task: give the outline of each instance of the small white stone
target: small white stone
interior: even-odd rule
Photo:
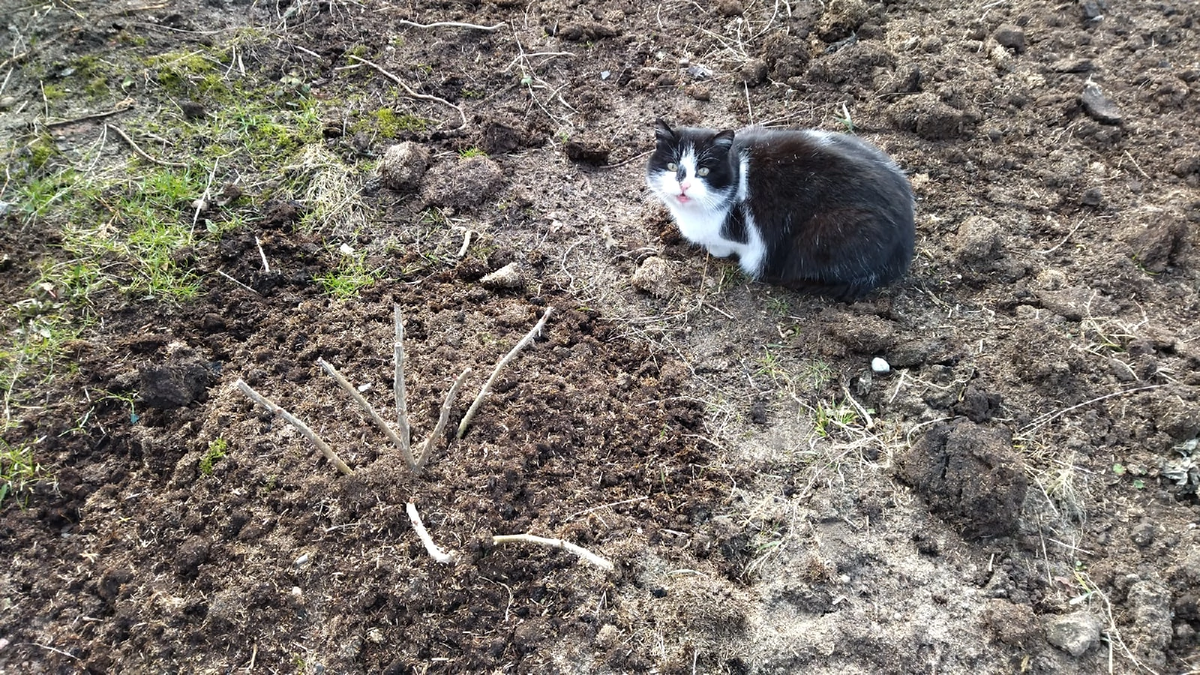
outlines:
[[[496,289],[507,288],[519,288],[524,286],[525,280],[521,268],[518,263],[513,262],[481,278],[480,282],[484,287]]]
[[[871,362],[871,368],[873,372],[880,375],[884,375],[890,373],[891,367],[889,363],[884,359],[880,357],[874,357]]]
[[[303,565],[308,562],[310,556],[306,553],[300,556],[296,559],[294,564],[298,567]]]
[[[303,595],[301,590],[298,586],[294,586],[291,590],[291,594],[295,596],[299,596]]]

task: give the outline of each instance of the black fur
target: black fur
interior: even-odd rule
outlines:
[[[695,147],[702,165],[711,167],[707,182],[713,189],[729,189],[731,209],[722,228],[722,237],[746,243],[744,216],[750,215],[766,246],[766,257],[759,274],[762,281],[842,299],[854,299],[879,286],[897,280],[906,273],[914,253],[913,197],[908,179],[884,153],[861,139],[843,134],[810,135],[802,131],[749,128],[736,132],[688,128],[672,129],[660,120],[655,131],[658,143],[647,170],[662,170],[672,159],[680,142],[688,141]],[[748,200],[738,203],[736,197],[742,156],[748,157]]]

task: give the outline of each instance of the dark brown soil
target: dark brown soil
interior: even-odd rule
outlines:
[[[153,55],[217,44],[250,25],[270,37],[242,56],[247,78],[301,78],[322,106],[323,148],[346,163],[369,161],[402,140],[419,145],[420,169],[359,185],[367,219],[357,230],[304,230],[305,203],[265,200],[254,223],[181,255],[203,281],[198,299],[174,305],[106,292],[79,314],[94,319],[65,355],[72,364],[24,398],[4,441],[30,444],[57,481],[38,483],[24,510],[12,499],[0,507],[0,673],[281,672],[763,673],[1192,672],[1200,668],[1200,470],[1200,318],[1200,6],[1192,2],[962,3],[946,0],[672,3],[281,3],[176,0],[119,11],[105,3],[57,3],[44,9],[0,1],[15,28],[0,39],[11,68],[0,130],[24,138],[44,130],[42,87],[80,56]],[[684,243],[641,185],[655,116],[704,126],[783,125],[854,131],[886,149],[909,174],[918,198],[918,256],[906,280],[850,306],[754,284]],[[330,361],[391,420],[393,304],[405,312],[408,397],[414,439],[426,438],[453,378],[472,367],[427,472],[412,476],[394,449],[315,363]],[[10,333],[44,263],[58,253],[60,224],[9,211],[0,225],[0,292]],[[335,269],[339,244],[362,251],[381,278],[351,301],[326,296],[313,277]],[[343,477],[285,422],[254,406],[231,386],[239,378],[309,423],[356,471]],[[492,367],[552,305],[556,310],[542,335],[504,371],[464,439],[452,432]],[[1084,610],[1103,628],[1078,656],[1047,641],[1049,623]],[[491,535],[525,533],[566,539],[616,562],[609,574],[559,549],[492,544]],[[381,105],[435,121],[427,129],[352,131]],[[440,566],[425,553],[404,511],[410,500],[457,565]],[[49,128],[64,154],[96,142],[101,122]],[[132,120],[151,120],[170,100],[152,87],[132,89]],[[361,55],[440,103],[411,97],[346,54]],[[413,27],[403,21],[505,24],[499,31]],[[269,190],[226,171],[230,189],[253,199]],[[515,261],[521,279],[497,286],[480,279]],[[220,438],[228,452],[202,471],[206,451]],[[113,107],[79,101],[64,118]],[[653,285],[633,276],[652,257]],[[872,373],[873,357],[887,360],[891,373]],[[460,257],[464,228],[476,234]]]

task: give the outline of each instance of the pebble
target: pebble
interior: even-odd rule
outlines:
[[[518,288],[523,286],[525,282],[524,277],[517,262],[513,262],[481,278],[480,282],[484,287],[496,289],[509,288]]]
[[[1099,86],[1089,82],[1084,87],[1081,97],[1081,102],[1086,113],[1094,119],[1104,124],[1122,124],[1122,117],[1120,111],[1114,102],[1105,97]]]
[[[631,283],[634,287],[657,297],[665,297],[671,294],[674,287],[669,264],[663,258],[652,256],[645,259],[632,278]]]
[[[429,150],[419,144],[411,142],[405,142],[390,146],[384,151],[378,167],[385,186],[392,190],[401,191],[414,189],[424,175],[430,163],[430,155]]]
[[[16,104],[17,100],[14,96],[5,96],[2,98],[0,98],[0,110],[6,110],[12,108]]]
[[[1005,24],[998,27],[993,34],[994,39],[1000,44],[1007,48],[1013,49],[1018,54],[1025,52],[1025,34],[1023,29],[1017,26],[1009,24]]]
[[[891,366],[886,360],[880,357],[874,357],[871,362],[871,368],[874,373],[881,375],[885,375],[891,372]]]
[[[1046,639],[1054,646],[1076,657],[1081,656],[1093,646],[1099,642],[1102,625],[1100,620],[1095,616],[1085,611],[1080,611],[1072,614],[1053,618],[1046,624]]]

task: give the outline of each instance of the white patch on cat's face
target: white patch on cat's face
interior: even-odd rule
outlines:
[[[732,189],[714,190],[703,177],[697,175],[697,159],[694,146],[683,145],[676,160],[677,172],[660,171],[649,178],[650,187],[671,212],[683,236],[690,241],[701,245],[716,244],[724,240],[720,237],[720,231],[732,205],[729,198]],[[678,175],[681,169],[683,174],[682,181]]]

